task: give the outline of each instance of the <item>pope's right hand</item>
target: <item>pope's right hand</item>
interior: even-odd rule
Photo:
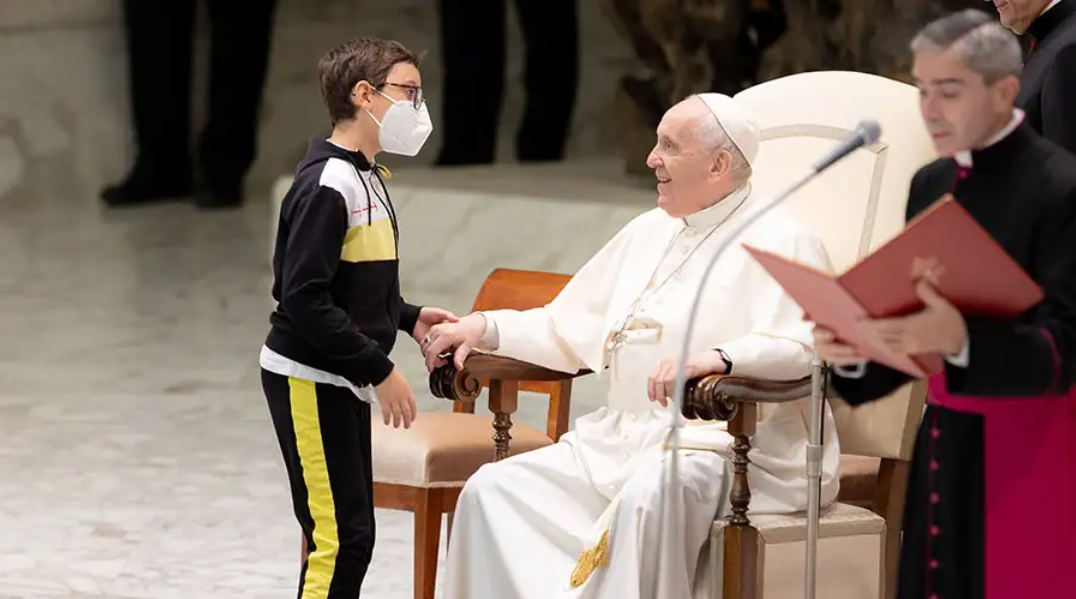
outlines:
[[[388,425],[391,419],[394,428],[399,428],[402,423],[405,428],[409,428],[417,413],[417,405],[411,388],[399,369],[394,367],[390,375],[375,388],[382,411],[384,423]]]
[[[453,351],[455,367],[459,370],[463,370],[464,362],[472,349],[479,344],[486,331],[486,319],[482,314],[476,313],[461,318],[456,322],[439,324],[431,328],[428,335],[428,340],[424,340],[422,347],[425,358],[427,369],[431,371],[448,363],[441,355],[448,351]]]
[[[816,326],[813,333],[815,349],[821,359],[830,364],[845,366],[855,365],[867,361],[853,347],[839,342],[830,330]]]

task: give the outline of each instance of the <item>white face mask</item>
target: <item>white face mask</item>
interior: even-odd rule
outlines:
[[[367,112],[380,127],[379,140],[382,150],[390,153],[408,156],[416,156],[432,132],[433,126],[426,104],[422,104],[418,109],[414,108],[413,103],[407,100],[396,100],[383,93],[382,94],[392,102],[380,122],[368,110]]]

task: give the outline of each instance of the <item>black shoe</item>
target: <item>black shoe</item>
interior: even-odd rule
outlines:
[[[244,203],[243,185],[240,181],[226,184],[208,184],[201,187],[195,197],[195,203],[199,208],[208,210],[238,208]]]
[[[136,168],[128,178],[121,183],[107,187],[101,192],[101,199],[106,205],[115,207],[136,205],[166,200],[180,199],[190,196],[193,190],[191,179],[189,175],[175,175],[151,174],[142,169]]]

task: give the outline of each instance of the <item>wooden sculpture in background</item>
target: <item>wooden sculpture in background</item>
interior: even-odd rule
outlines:
[[[602,0],[604,9],[617,31],[629,42],[648,75],[622,77],[614,100],[619,140],[628,173],[650,175],[644,161],[654,143],[654,132],[663,113],[671,106],[690,94],[714,90],[731,96],[757,83],[801,72],[821,70],[849,70],[875,74],[908,82],[910,67],[907,46],[912,36],[923,24],[945,13],[969,7],[993,11],[993,5],[979,0]]]

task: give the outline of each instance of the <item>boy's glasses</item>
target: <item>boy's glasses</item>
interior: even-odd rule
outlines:
[[[411,102],[416,110],[422,106],[424,99],[421,86],[410,85],[406,84],[400,84],[389,82],[384,84],[405,90],[406,99]]]

